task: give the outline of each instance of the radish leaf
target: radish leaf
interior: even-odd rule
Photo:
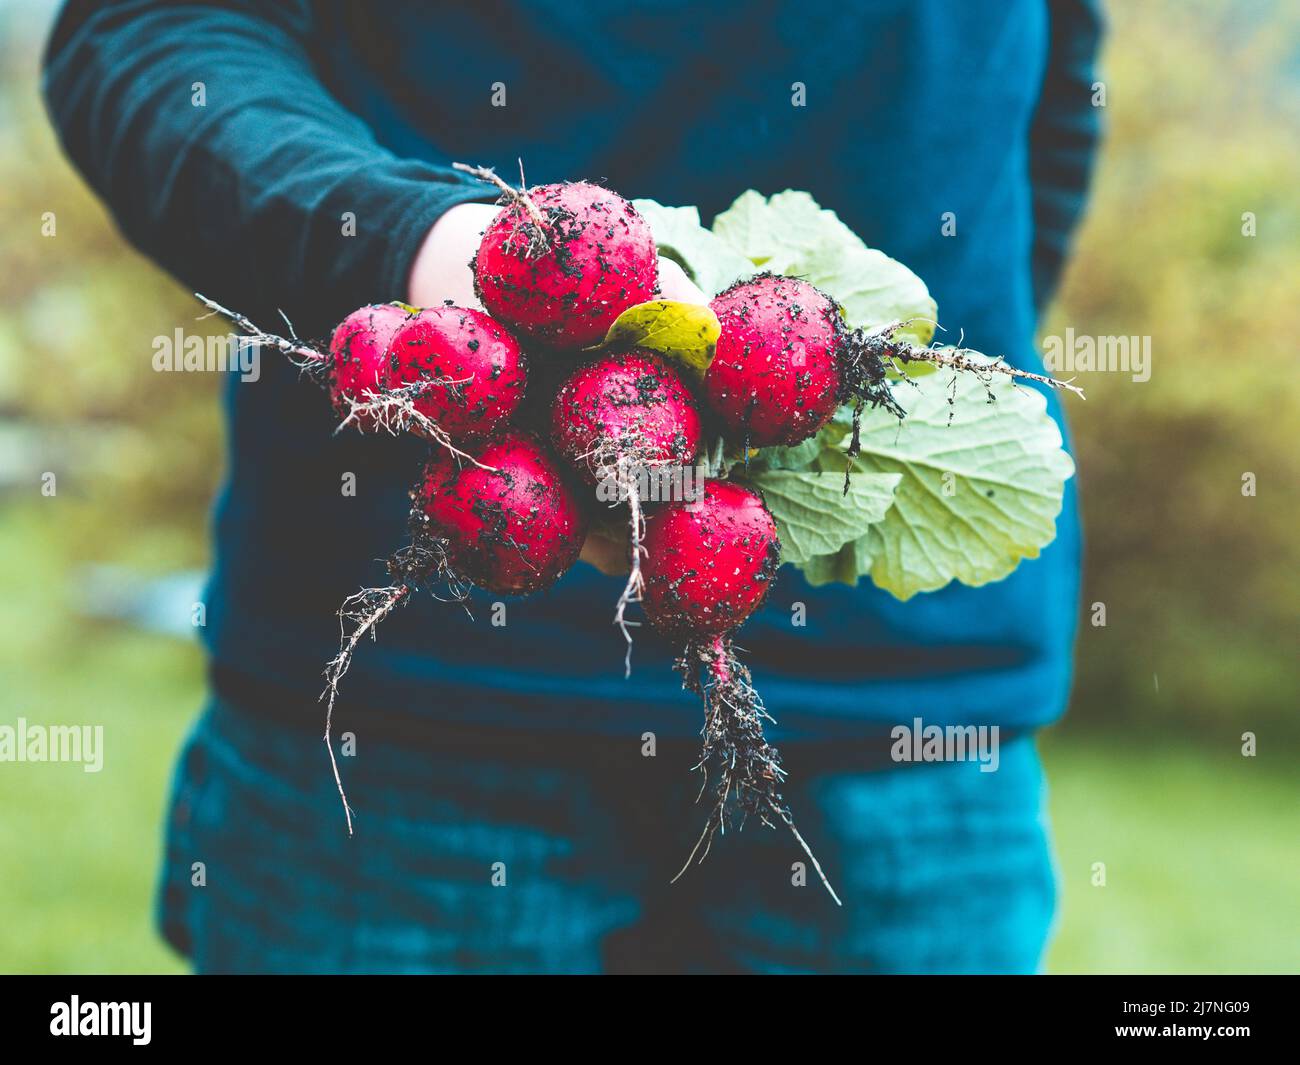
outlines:
[[[863,417],[860,455],[853,460],[824,450],[814,465],[829,472],[842,471],[848,461],[857,475],[901,474],[891,509],[865,535],[841,548],[833,559],[815,561],[808,569],[809,580],[819,584],[869,572],[874,584],[905,601],[918,592],[937,590],[954,580],[975,587],[1003,578],[1053,540],[1065,482],[1075,469],[1041,393],[999,376],[986,383],[974,375],[938,373],[909,385],[895,385],[895,394],[908,413],[902,423],[883,410],[868,411]],[[840,436],[839,451],[850,439],[838,421],[822,435]]]
[[[854,477],[845,496],[843,474],[809,471],[768,470],[754,473],[747,480],[762,490],[766,503],[776,520],[782,547],[782,561],[801,566],[819,556],[832,555],[847,543],[861,537],[870,525],[881,520],[892,504],[894,490],[902,479],[899,473],[871,473]]]
[[[867,245],[830,210],[821,208],[808,193],[788,190],[766,198],[751,189],[740,196],[714,223],[714,233],[756,265],[776,273],[796,275],[821,288],[840,303],[850,326],[873,330],[898,321],[912,321],[897,333],[920,345],[928,344],[934,333],[937,308],[923,281],[906,266]]]
[[[701,225],[698,209],[694,206],[680,207],[666,207],[652,200],[637,199],[632,203],[651,226],[659,254],[677,262],[710,299],[739,279],[750,276],[754,271],[751,263],[715,234]]]

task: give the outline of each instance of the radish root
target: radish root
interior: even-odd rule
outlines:
[[[712,786],[713,804],[701,835],[672,883],[680,879],[691,865],[705,861],[716,833],[725,833],[729,817],[739,830],[750,815],[773,829],[778,822],[789,829],[836,905],[843,905],[805,839],[800,834],[779,788],[787,777],[778,751],[765,740],[762,721],[772,721],[752,683],[750,672],[737,658],[730,638],[724,635],[705,641],[691,641],[677,664],[685,687],[702,697],[705,710],[702,754],[695,768],[704,774],[699,798]]]
[[[528,195],[523,180],[522,161],[520,165],[521,175],[521,189],[516,189],[498,176],[493,168],[470,165],[455,161],[453,169],[466,173],[501,190],[502,199],[520,205],[532,221],[532,231],[527,234],[527,246],[526,255],[531,258],[543,254],[550,246],[549,226],[536,204]]]
[[[409,602],[414,592],[423,587],[434,593],[434,586],[445,583],[450,593],[448,597],[459,602],[467,596],[469,590],[450,568],[444,543],[428,530],[428,518],[414,505],[410,516],[411,544],[392,554],[387,563],[387,570],[393,584],[380,588],[362,589],[347,598],[338,611],[340,630],[340,650],[325,668],[326,685],[319,699],[327,703],[324,737],[336,785],[344,810],[349,835],[353,834],[352,809],[346,796],[332,742],[333,713],[340,682],[349,669],[356,651],[365,636],[375,639],[377,626],[399,606]]]
[[[841,402],[853,402],[851,438],[846,453],[851,460],[860,454],[861,415],[867,407],[882,407],[901,420],[906,417],[906,411],[895,397],[887,375],[887,365],[904,375],[902,367],[911,362],[924,362],[956,371],[973,373],[988,388],[995,374],[1010,376],[1015,380],[1030,380],[1057,390],[1066,390],[1086,400],[1083,390],[1070,382],[1012,367],[1001,357],[991,359],[964,347],[940,348],[916,345],[894,335],[920,318],[894,322],[870,333],[861,329],[841,331],[839,348],[842,361]],[[850,486],[851,464],[846,464],[844,490],[846,496]]]
[[[626,642],[625,665],[625,678],[630,678],[633,641],[630,629],[641,624],[626,617],[628,607],[642,602],[645,584],[642,569],[642,560],[644,556],[645,516],[641,495],[642,489],[666,465],[656,448],[637,430],[622,435],[617,442],[607,442],[580,458],[590,466],[598,480],[612,480],[616,490],[615,506],[624,501],[628,506],[629,571],[628,578],[616,604],[614,624],[618,626]]]
[[[342,394],[337,398],[348,407],[346,413],[335,431],[335,435],[355,424],[365,424],[366,419],[376,428],[396,437],[412,431],[448,450],[460,460],[482,466],[472,456],[454,446],[448,434],[434,421],[417,408],[416,403],[421,396],[436,388],[456,389],[470,379],[432,378],[377,392],[366,390],[360,398]],[[210,310],[200,320],[216,313],[226,318],[254,342],[281,352],[301,371],[326,386],[331,360],[326,353],[302,341],[294,335],[289,339],[264,331],[244,315],[233,311],[196,292],[195,297]],[[292,325],[286,317],[285,321],[293,335]]]
[[[645,550],[643,543],[645,528],[645,519],[636,485],[631,483],[627,495],[629,514],[630,564],[628,579],[617,603],[614,623],[619,626],[627,645],[625,656],[625,679],[631,676],[631,655],[633,642],[629,627],[640,623],[626,619],[626,610],[632,603],[641,603],[645,585],[641,567],[641,560]]]
[[[196,298],[209,309],[209,313],[201,316],[198,320],[203,320],[217,314],[223,316],[238,328],[245,335],[259,345],[272,348],[284,354],[301,370],[313,375],[323,374],[328,366],[328,361],[324,352],[303,342],[295,336],[289,339],[264,331],[244,315],[230,310],[199,293],[195,293]],[[285,318],[292,334],[292,324]]]
[[[355,651],[362,638],[368,634],[374,640],[376,626],[410,595],[411,587],[404,584],[376,589],[364,589],[347,598],[338,612],[342,645],[339,652],[328,664],[326,670],[327,685],[321,697],[327,701],[324,741],[328,752],[335,782],[344,810],[349,835],[353,835],[352,810],[346,796],[332,743],[333,710],[338,692],[338,684],[350,666]],[[350,622],[353,626],[350,634],[347,629]]]
[[[471,455],[456,447],[443,429],[416,406],[416,401],[425,393],[436,387],[454,388],[465,381],[441,378],[424,380],[380,392],[366,391],[360,399],[350,396],[341,397],[348,407],[348,412],[335,430],[336,435],[352,424],[366,419],[377,428],[397,437],[412,431],[452,453],[457,459],[471,463],[491,472],[493,468],[482,464]]]
[[[909,319],[895,322],[869,333],[859,329],[847,334],[848,354],[846,375],[851,392],[870,401],[870,397],[862,395],[883,377],[884,364],[888,362],[901,373],[901,366],[911,362],[923,362],[960,371],[973,373],[986,382],[991,380],[993,374],[1002,374],[1016,379],[1033,381],[1054,389],[1068,391],[1085,400],[1086,396],[1081,388],[1068,381],[1012,367],[1000,356],[992,358],[963,347],[939,348],[916,345],[894,334],[919,320]]]

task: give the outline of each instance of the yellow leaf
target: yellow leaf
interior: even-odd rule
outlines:
[[[671,300],[656,300],[636,305],[623,312],[611,326],[601,347],[622,350],[633,348],[646,349],[660,354],[701,378],[712,360],[720,332],[720,323],[710,307]]]

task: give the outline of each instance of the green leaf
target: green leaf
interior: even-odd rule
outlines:
[[[910,384],[895,385],[895,394],[908,413],[903,423],[879,409],[864,414],[860,455],[852,461],[857,474],[901,474],[891,509],[851,546],[855,555],[818,563],[813,572],[830,580],[865,564],[874,583],[904,601],[918,592],[936,590],[955,580],[974,587],[1001,579],[1053,540],[1065,482],[1075,471],[1071,458],[1063,451],[1060,430],[1047,413],[1044,395],[997,374],[987,385],[972,374],[937,374]],[[817,463],[830,470],[843,470],[844,458],[823,452]]]
[[[639,199],[632,202],[651,227],[659,254],[676,261],[699,287],[711,298],[734,282],[753,273],[752,264],[712,232],[701,225],[698,209],[694,206],[680,207],[666,207],[652,200]]]
[[[747,190],[738,197],[728,209],[717,216],[711,229],[716,235],[756,266],[766,268],[776,273],[786,273],[821,242],[835,237],[816,215],[820,209],[808,194],[789,190],[767,199],[755,190]]]
[[[852,478],[848,494],[844,495],[844,480],[841,474],[769,470],[751,474],[747,479],[762,490],[768,507],[777,521],[784,560],[800,567],[815,557],[833,554],[845,544],[861,537],[872,524],[881,520],[893,502],[893,492],[903,477],[895,473],[865,474]]]
[[[616,349],[643,348],[660,353],[701,376],[712,360],[720,330],[718,319],[710,307],[669,300],[655,300],[636,305],[623,312],[610,327],[602,346]]]
[[[878,250],[865,247],[859,250],[847,250],[839,256],[813,256],[800,275],[830,294],[841,304],[849,325],[871,331],[894,322],[908,323],[893,334],[923,346],[929,343],[936,329],[937,306],[921,279],[901,264]]]
[[[772,446],[761,449],[754,462],[766,470],[801,470],[810,468],[821,452],[823,445],[818,436],[814,436],[796,445],[790,446]]]
[[[800,567],[806,580],[814,587],[832,583],[840,583],[854,586],[862,575],[870,571],[870,557],[866,552],[866,537],[844,544],[835,554],[819,556],[810,559]]]
[[[890,364],[886,364],[886,373],[890,380],[900,380],[904,378],[919,378],[938,372],[938,368],[934,363],[913,361],[906,363],[901,363],[896,367]]]
[[[896,321],[915,320],[897,333],[919,344],[928,344],[934,333],[938,310],[923,281],[907,267],[866,244],[830,210],[821,208],[808,193],[789,190],[767,198],[752,190],[741,195],[714,223],[714,232],[755,265],[779,273],[800,276],[832,295],[843,308],[849,325],[873,331]]]

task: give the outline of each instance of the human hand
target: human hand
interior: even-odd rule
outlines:
[[[474,291],[473,275],[470,264],[481,242],[482,234],[500,209],[497,205],[489,203],[466,203],[456,205],[444,213],[430,229],[412,265],[406,302],[416,307],[434,307],[449,299],[456,306],[483,309]]]
[[[466,203],[457,205],[443,214],[429,231],[412,265],[405,302],[417,307],[432,307],[451,299],[453,305],[481,309],[474,287],[470,263],[478,248],[484,231],[500,209],[497,205],[486,203]],[[698,304],[708,303],[707,297],[689,278],[675,261],[659,257],[659,287],[662,298]]]
[[[484,231],[500,209],[496,204],[466,203],[455,206],[442,215],[428,233],[412,265],[406,302],[417,307],[436,306],[449,299],[456,306],[483,309],[475,293],[470,263],[479,246]],[[586,539],[579,557],[606,575],[618,576],[628,573],[627,544],[593,531]],[[706,305],[709,299],[691,280],[677,262],[659,257],[659,289],[661,298]]]

